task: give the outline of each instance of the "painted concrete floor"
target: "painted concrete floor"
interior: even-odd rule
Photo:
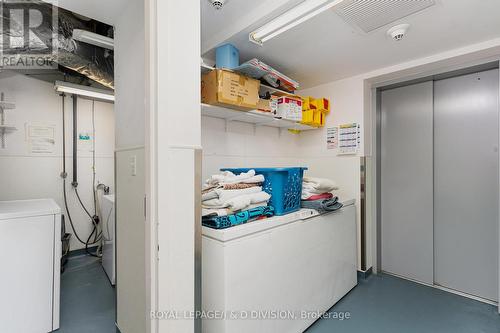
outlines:
[[[55,332],[60,333],[116,333],[115,324],[115,290],[111,285],[100,263],[99,259],[92,257],[83,255],[81,256],[69,258],[65,271],[61,277],[61,313],[60,330]]]
[[[378,275],[361,281],[352,291],[330,310],[330,313],[349,313],[352,318],[343,320],[333,319],[322,319],[308,329],[306,333],[358,333],[362,332],[411,333],[500,333],[500,319],[496,307],[387,275]],[[89,256],[71,257],[61,281],[61,329],[56,332],[67,333],[115,333],[115,290],[111,286],[98,260]]]
[[[500,317],[496,307],[433,288],[411,282],[388,275],[370,276],[367,280],[361,280],[357,287],[332,308],[330,312],[348,312],[352,315],[350,320],[324,319],[318,321],[305,332],[310,333],[358,333],[362,332],[411,333],[500,333]]]

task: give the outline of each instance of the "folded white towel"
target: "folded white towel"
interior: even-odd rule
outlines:
[[[322,194],[327,193],[331,193],[331,191],[327,192],[321,191],[312,191],[304,190],[303,188],[301,198],[302,200],[306,200],[313,196]]]
[[[237,213],[238,212],[228,208],[215,209],[207,208],[202,208],[202,216],[206,216],[208,215],[215,214],[218,216],[225,216]],[[252,204],[244,208],[244,210],[247,210],[267,205],[267,202],[262,203]],[[243,210],[238,210],[241,211]]]
[[[206,182],[207,185],[227,184],[246,183],[262,183],[265,179],[263,175],[256,175],[255,170],[249,170],[248,172],[237,175],[229,171],[225,171],[220,174],[216,175],[212,175]]]
[[[271,196],[266,192],[262,191],[263,192],[236,197],[232,199],[227,202],[229,206],[234,211],[242,210],[247,209],[253,204],[261,204],[266,203],[270,200]]]
[[[309,177],[304,177],[302,187],[302,199],[304,200],[314,195],[317,195],[325,193],[329,193],[335,190],[339,189],[335,182],[329,179]]]
[[[202,203],[202,207],[211,209],[228,208],[233,211],[243,210],[253,204],[266,203],[268,202],[271,196],[267,193],[263,191],[259,191],[261,192],[242,195],[235,197],[229,199],[225,201],[218,199],[207,200]]]
[[[216,189],[206,194],[202,195],[202,200],[204,204],[208,201],[212,202],[211,206],[212,205],[220,205],[224,203],[233,198],[244,195],[250,194],[257,193],[262,191],[262,187],[257,186],[249,188],[246,189],[232,190]]]
[[[338,190],[338,188],[335,182],[331,180],[322,178],[304,177],[303,182],[303,188],[312,190],[316,192],[318,192],[318,194],[323,193],[329,192],[334,190]]]
[[[212,190],[212,191],[202,194],[202,201],[210,200],[213,199],[217,199],[218,197],[218,195],[215,190]]]
[[[215,214],[218,216],[226,216],[232,214],[230,210],[226,208],[216,209],[206,208],[202,208],[202,216],[206,216],[208,215]]]

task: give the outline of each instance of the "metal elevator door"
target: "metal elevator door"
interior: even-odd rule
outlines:
[[[499,167],[498,163],[499,121],[499,74],[498,69],[438,81],[434,82],[434,284],[494,301],[498,300],[498,237]]]
[[[429,284],[433,283],[433,138],[433,83],[431,81],[384,91],[381,94],[381,151],[380,158],[381,168],[380,172],[381,196],[380,200],[381,218],[381,267],[383,271]]]

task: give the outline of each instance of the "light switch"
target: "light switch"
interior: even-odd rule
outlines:
[[[130,162],[131,174],[132,176],[136,176],[137,174],[137,157],[135,155],[130,157]]]

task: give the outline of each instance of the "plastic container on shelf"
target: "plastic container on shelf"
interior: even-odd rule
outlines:
[[[234,45],[230,44],[225,44],[216,48],[216,67],[219,68],[233,69],[239,67],[239,51]]]
[[[273,206],[275,215],[280,216],[285,215],[300,210],[303,174],[307,167],[290,167],[288,168],[225,168],[220,171],[229,171],[238,174],[251,170],[255,170],[257,174],[261,174],[265,177],[265,181],[263,185],[263,190],[271,195],[269,205]]]
[[[302,97],[303,103],[302,115],[302,119],[301,123],[307,125],[315,127],[323,127],[326,122],[326,116],[330,111],[331,107],[330,100],[326,98],[322,98],[316,99],[312,97],[308,96],[309,97]]]
[[[317,98],[319,99],[314,99],[312,102],[313,109],[315,109],[320,110],[326,114],[328,114],[330,111],[330,103],[329,99],[325,98]]]
[[[313,121],[311,125],[317,127],[322,127],[325,125],[326,115],[324,111],[322,110],[314,110],[313,113]]]
[[[311,110],[316,108],[316,106],[314,102],[314,98],[310,96],[305,96],[307,97],[302,97],[303,103],[303,110]]]
[[[302,124],[311,125],[313,125],[314,119],[314,110],[310,109],[306,110],[303,110],[302,115]]]

